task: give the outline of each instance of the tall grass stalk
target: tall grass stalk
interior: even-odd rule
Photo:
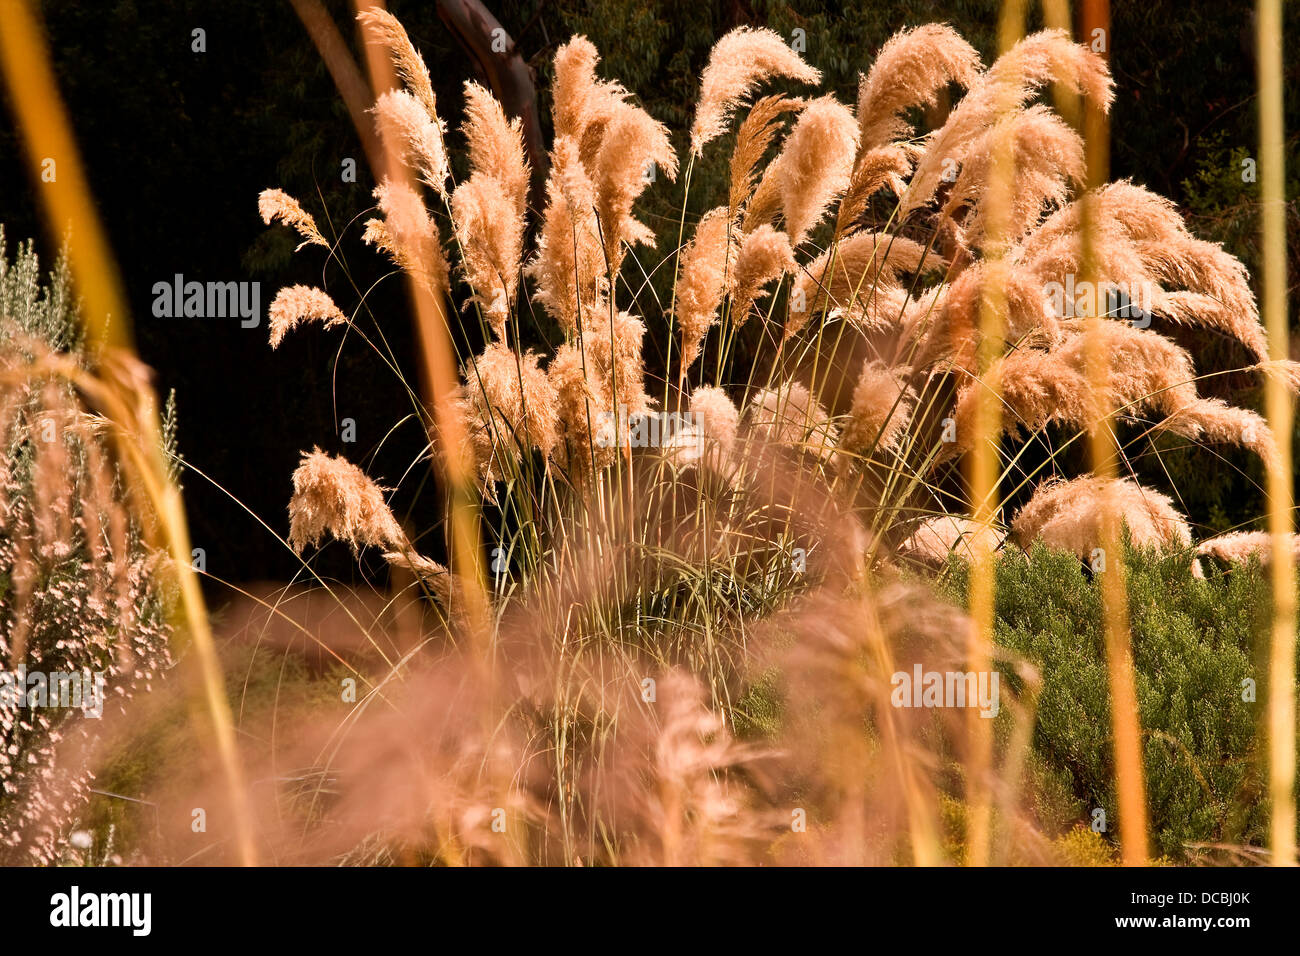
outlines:
[[[979,318],[981,338],[976,366],[981,381],[970,469],[972,520],[988,529],[996,519],[1002,415],[1001,398],[994,363],[1004,350],[1006,297],[1003,259],[1015,164],[1012,133],[1009,128],[996,141],[985,199],[989,245],[990,291],[982,298]],[[972,712],[967,719],[971,748],[968,771],[967,797],[970,813],[968,860],[971,866],[988,865],[992,804],[988,781],[993,755],[992,727]],[[991,669],[995,616],[995,558],[988,534],[979,534],[974,541],[970,603],[971,623],[967,665],[977,674]],[[1003,0],[998,27],[999,55],[1008,52],[1024,36],[1025,0]],[[999,119],[1010,115],[1017,104],[1010,83],[999,94],[994,115]]]
[[[1115,759],[1122,859],[1126,865],[1143,865],[1147,859],[1147,829],[1140,720],[1131,643],[1121,537],[1123,517],[1115,507],[1103,507],[1101,515],[1102,589]],[[1088,188],[1095,191],[1109,179],[1109,116],[1087,103],[1083,112]],[[1117,466],[1116,409],[1098,403],[1094,408],[1089,439],[1093,476],[1103,479],[1115,478]],[[1099,399],[1110,391],[1112,371],[1112,356],[1103,339],[1103,324],[1111,320],[1101,314],[1102,304],[1096,301],[1093,313],[1086,318],[1087,371],[1092,394]],[[1084,281],[1097,281],[1099,260],[1096,192],[1091,191],[1085,195],[1082,211],[1082,270]],[[1084,0],[1084,36],[1092,36],[1095,29],[1110,38],[1109,0]]]
[[[1293,528],[1292,461],[1293,399],[1278,376],[1270,375],[1266,387],[1267,416],[1277,440],[1277,452],[1268,470],[1269,529],[1272,537],[1271,556],[1273,606],[1268,723],[1272,861],[1277,865],[1296,865],[1296,807],[1294,793],[1296,765],[1296,710],[1295,705],[1296,603],[1293,551],[1289,543]],[[1260,0],[1257,13],[1263,266],[1262,285],[1262,311],[1273,358],[1288,355],[1285,174],[1283,91],[1282,21],[1280,0]]]
[[[474,642],[480,663],[487,664],[489,651],[485,643],[487,612],[479,535],[479,509],[470,467],[464,455],[463,420],[452,412],[452,396],[459,382],[444,297],[429,284],[408,275],[408,283],[414,306],[421,365],[438,433],[438,455],[448,491],[451,537],[448,543],[451,567],[465,586],[462,596],[470,628],[469,638]],[[363,21],[367,70],[373,90],[378,93],[395,88],[396,78],[387,47],[375,28]],[[392,138],[381,136],[384,176],[408,189],[415,188],[411,171],[396,153]],[[382,1],[356,0],[356,12],[385,9]]]

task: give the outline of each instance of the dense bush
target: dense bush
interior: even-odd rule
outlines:
[[[1264,845],[1267,825],[1266,764],[1254,734],[1267,706],[1266,631],[1261,617],[1270,605],[1268,578],[1256,564],[1227,571],[1207,567],[1204,580],[1190,576],[1187,558],[1129,550],[1126,566],[1133,650],[1144,745],[1144,761],[1153,850],[1179,861],[1195,857],[1194,844]],[[1050,830],[1091,818],[1094,808],[1105,809],[1108,837],[1118,833],[1118,824],[1100,582],[1089,575],[1076,557],[1037,546],[1027,555],[1019,551],[1001,556],[997,568],[997,642],[1032,663],[1041,672],[1032,766],[1039,815]],[[951,596],[964,598],[968,570],[954,561],[946,585]],[[1246,679],[1257,682],[1253,701],[1243,699]],[[1024,684],[1007,674],[1019,694]]]

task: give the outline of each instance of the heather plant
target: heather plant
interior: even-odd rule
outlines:
[[[0,431],[0,669],[4,682],[0,710],[0,859],[14,863],[48,862],[65,852],[70,827],[86,802],[93,774],[79,755],[106,712],[151,685],[170,664],[165,596],[156,577],[157,556],[141,543],[141,511],[133,510],[105,436],[105,421],[88,409],[59,364],[83,365],[81,328],[64,258],[43,282],[31,244],[19,244],[11,261],[0,229],[0,388],[3,392]],[[168,401],[165,430],[174,459],[175,409]]]

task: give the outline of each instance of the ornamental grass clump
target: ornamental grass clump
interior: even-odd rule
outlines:
[[[1137,545],[1181,552],[1186,574],[1198,574],[1193,528],[1169,495],[1138,480],[1162,431],[1201,445],[1236,444],[1273,463],[1277,444],[1260,414],[1201,393],[1203,369],[1173,335],[1177,325],[1208,330],[1236,344],[1246,371],[1297,383],[1297,366],[1268,352],[1245,268],[1218,246],[1192,237],[1173,205],[1130,181],[1088,187],[1083,139],[1042,97],[1050,86],[1108,112],[1114,88],[1105,60],[1058,29],[1022,38],[990,65],[944,24],[902,31],[883,47],[851,104],[815,90],[821,75],[770,31],[740,27],[719,40],[706,63],[686,154],[681,242],[670,249],[637,212],[642,193],[682,171],[672,133],[602,70],[597,49],[581,35],[557,48],[551,94],[554,134],[534,211],[523,129],[481,85],[465,84],[465,119],[457,132],[438,111],[426,65],[396,18],[370,10],[361,21],[388,48],[400,88],[381,93],[372,112],[387,158],[361,239],[387,256],[414,290],[428,369],[450,376],[409,408],[446,497],[445,528],[407,528],[360,466],[312,448],[293,476],[288,543],[301,555],[327,537],[383,553],[395,584],[428,596],[443,619],[420,649],[378,676],[330,745],[354,780],[330,778],[337,818],[262,805],[272,839],[305,859],[582,863],[943,862],[952,799],[970,799],[972,826],[1004,835],[989,858],[1004,862],[1050,861],[1059,853],[1019,784],[1040,683],[1030,655],[969,640],[971,620],[906,580],[906,568],[1041,543],[1092,562],[1114,516]],[[978,719],[899,708],[889,692],[893,676],[912,667],[964,670],[972,656],[1015,675],[999,706],[1012,743],[993,752]],[[271,345],[311,322],[365,331],[366,301],[335,303],[324,290],[292,286],[272,306]],[[422,728],[409,745],[392,743],[420,791],[402,785],[371,819],[364,796],[392,719]],[[260,210],[333,254],[345,236],[319,237],[312,216],[279,190],[264,192]],[[1082,472],[1066,450],[1112,418],[1121,424],[1103,446],[1118,477]],[[692,196],[691,170],[730,143],[725,196]],[[990,449],[997,467],[989,499],[972,491],[966,464]],[[963,92],[933,129],[912,126],[956,87]],[[1201,547],[1229,559],[1257,548],[1245,540]],[[465,695],[465,708],[439,713],[448,685]],[[987,429],[981,405],[994,393],[1002,421]],[[559,337],[538,350],[539,313]],[[464,141],[467,177],[453,176],[457,142]],[[774,79],[801,91],[761,95]],[[1092,368],[1099,342],[1107,375]]]

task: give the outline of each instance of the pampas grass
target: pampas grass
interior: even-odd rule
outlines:
[[[791,245],[797,247],[825,214],[831,201],[849,186],[860,134],[852,111],[829,95],[809,101],[801,110],[784,144],[782,151],[765,172],[745,217],[745,228],[750,229],[764,222],[771,194],[778,197],[787,235],[791,236]]]
[[[519,767],[497,800],[529,838],[496,845],[440,835],[430,851],[446,861],[519,859],[529,841],[546,861],[751,862],[774,843],[767,780],[816,793],[844,850],[814,840],[817,860],[941,859],[933,778],[905,754],[915,729],[875,698],[856,669],[864,659],[876,682],[913,651],[897,600],[879,580],[909,562],[934,570],[954,557],[972,563],[971,613],[934,610],[953,655],[978,672],[993,667],[993,555],[1042,543],[1107,571],[1107,635],[1126,814],[1141,797],[1137,717],[1123,603],[1120,528],[1138,547],[1192,554],[1193,530],[1166,493],[1113,473],[1134,463],[1111,426],[1118,419],[1201,444],[1239,443],[1275,463],[1277,442],[1259,414],[1202,394],[1198,361],[1165,333],[1166,322],[1210,328],[1241,343],[1255,370],[1287,385],[1297,377],[1269,356],[1244,269],[1221,249],[1192,236],[1171,204],[1131,184],[1092,181],[1081,135],[1037,97],[1050,86],[1104,114],[1114,94],[1105,61],[1058,29],[1019,39],[1004,18],[1003,54],[989,67],[946,25],[900,32],[861,80],[856,110],[830,96],[749,98],[774,76],[815,84],[818,74],[769,33],[741,28],[720,40],[706,65],[688,146],[691,162],[739,119],[725,194],[682,220],[669,303],[636,292],[654,234],[635,212],[653,170],[672,180],[679,166],[668,129],[601,72],[598,50],[581,36],[555,51],[554,139],[534,248],[525,251],[527,176],[519,128],[482,87],[466,86],[470,176],[446,196],[428,169],[440,121],[422,98],[409,40],[388,36],[408,95],[384,108],[409,176],[443,202],[426,206],[416,187],[384,182],[365,236],[441,299],[450,290],[437,219],[449,217],[458,269],[493,336],[481,352],[459,357],[460,382],[447,407],[487,511],[473,524],[510,566],[493,565],[492,604],[467,665],[497,703],[522,708],[510,719],[484,703],[484,724],[501,727],[502,772]],[[383,549],[386,561],[429,586],[454,637],[470,626],[453,606],[471,584],[413,547],[370,480],[349,464],[313,452],[298,470],[291,541],[297,548],[323,534]],[[748,688],[755,651],[741,635],[769,627],[804,636],[782,666],[798,699],[834,700],[823,736],[837,748],[819,777],[795,761],[734,747],[738,696]],[[1027,854],[1042,852],[1001,773],[1013,771],[978,718],[946,726],[962,751],[968,863],[1006,856],[992,837],[1002,818],[1017,818]],[[1085,293],[1085,277],[1100,286],[1144,282],[1156,326],[1133,326]],[[506,330],[540,304],[563,337],[542,354],[515,346]],[[1103,458],[1096,474],[1062,475],[1061,447],[1090,435]],[[675,382],[645,352],[648,325],[665,323],[680,354]],[[855,781],[877,766],[859,734],[864,715],[895,762],[869,795]],[[650,712],[618,682],[654,672],[672,703]],[[912,109],[935,107],[951,83],[966,90],[936,130],[913,130]],[[643,793],[597,755],[622,753],[653,785]],[[1141,811],[1124,828],[1126,859],[1145,858]],[[563,758],[525,772],[520,740]],[[465,737],[470,753],[495,766],[489,738]],[[867,836],[866,813],[886,813],[885,837]],[[1246,540],[1205,545],[1205,554],[1242,554]],[[500,660],[513,666],[516,687],[492,685]],[[450,835],[477,826],[467,816],[439,824]],[[1016,740],[1029,745],[1032,715],[1024,710]],[[868,621],[865,638],[841,624]]]
[[[913,107],[935,107],[940,92],[952,81],[968,89],[980,75],[982,64],[978,53],[949,26],[941,24],[930,24],[911,29],[900,30],[881,49],[869,72],[860,80],[857,104],[861,143],[866,148],[879,147],[909,138],[910,127],[903,115]]]
[[[973,668],[991,667],[993,552],[1040,542],[1091,563],[1121,525],[1138,547],[1193,551],[1192,528],[1163,492],[1102,474],[1054,478],[1055,456],[1020,479],[1028,497],[1013,518],[998,494],[1027,447],[1053,427],[1093,434],[1116,415],[1202,443],[1238,442],[1272,459],[1272,434],[1257,413],[1201,395],[1194,357],[1158,330],[1093,316],[1099,303],[1050,295],[1050,284],[1094,275],[1099,282],[1134,276],[1151,284],[1154,313],[1165,321],[1211,327],[1241,341],[1261,369],[1271,369],[1244,271],[1220,249],[1192,237],[1171,205],[1126,182],[1089,189],[1081,136],[1035,97],[1050,84],[1105,111],[1113,94],[1105,62],[1058,30],[1011,42],[989,69],[951,28],[931,25],[897,35],[861,82],[856,110],[831,97],[756,99],[738,126],[726,196],[701,214],[677,254],[671,304],[657,308],[621,290],[625,257],[653,238],[634,210],[653,168],[672,179],[678,166],[667,129],[600,72],[599,52],[581,36],[555,52],[554,139],[535,248],[524,252],[527,174],[519,131],[485,89],[468,85],[466,130],[471,175],[445,199],[462,273],[494,336],[481,353],[464,357],[453,410],[484,501],[520,520],[518,532],[475,519],[519,570],[495,573],[494,653],[549,660],[559,647],[567,669],[520,679],[548,735],[600,723],[602,748],[631,747],[658,788],[641,798],[570,742],[572,765],[557,766],[561,836],[529,786],[516,788],[520,825],[561,847],[561,859],[746,862],[770,837],[761,791],[733,788],[739,764],[727,736],[746,651],[717,649],[718,608],[739,581],[780,581],[772,561],[795,543],[818,562],[807,601],[792,583],[786,597],[793,629],[829,628],[850,610],[820,584],[840,580],[892,607],[865,574],[911,559],[933,569],[955,554],[979,568],[971,617],[946,622]],[[297,548],[327,532],[353,545],[379,545],[390,563],[428,581],[445,608],[453,590],[447,568],[414,550],[373,483],[351,465],[313,452],[297,472],[291,540]],[[761,83],[775,76],[816,83],[817,74],[771,35],[742,29],[721,39],[705,68],[689,149],[693,159],[729,127]],[[365,236],[414,274],[444,275],[439,227],[415,190],[386,183]],[[681,628],[703,627],[709,652],[685,651],[711,688],[705,698],[670,674],[672,708],[651,734],[640,723],[643,707],[609,687],[610,673],[638,673],[637,655],[680,662]],[[1014,812],[1014,797],[992,795],[999,762],[979,721],[958,731],[969,762],[970,862],[989,859],[994,813]],[[832,774],[826,794],[858,859],[881,851],[860,829],[861,799],[835,787],[871,762],[847,728],[870,704],[852,695],[832,734],[852,758]],[[646,423],[657,413],[644,343],[648,322],[669,322],[680,339],[679,389],[663,388],[663,411],[686,409],[694,420],[657,440]],[[909,764],[892,783],[909,810],[899,825],[915,860],[939,858],[924,769]],[[511,346],[505,324],[526,314],[525,302],[542,306],[564,335],[549,356]],[[934,106],[950,82],[968,90],[938,129],[917,136],[908,110]],[[881,669],[907,645],[900,630],[874,613],[868,651]],[[566,637],[557,647],[520,636],[509,624],[514,610]],[[406,134],[400,156],[433,193],[427,153]],[[590,841],[616,807],[627,816],[613,852]],[[760,365],[741,348],[755,314],[772,361]],[[896,747],[909,732],[887,710],[874,712],[879,730]],[[847,643],[811,669],[820,694]],[[867,222],[874,201],[900,197],[888,223]],[[954,461],[974,459],[973,483],[955,481]],[[613,804],[572,795],[600,781]],[[1100,349],[1111,368],[1099,379],[1091,356]],[[736,619],[769,620],[770,607]]]
[[[520,457],[536,449],[548,462],[554,454],[560,437],[560,401],[555,384],[539,365],[540,357],[531,352],[521,356],[499,343],[493,343],[464,370],[464,378],[471,384],[465,388],[467,431],[485,488],[490,489],[495,483],[518,471]],[[501,455],[511,455],[510,463],[498,460]]]
[[[597,313],[608,287],[600,232],[594,212],[595,187],[580,159],[577,143],[571,139],[558,139],[551,153],[551,167],[546,186],[547,200],[535,255],[528,265],[527,273],[536,283],[535,298],[570,336],[578,332],[580,311],[587,309]]]
[[[346,323],[347,319],[328,294],[317,288],[301,285],[279,289],[269,308],[269,341],[272,348],[277,348],[286,333],[304,321],[321,321],[326,328]]]
[[[420,180],[445,198],[446,182],[450,175],[443,140],[441,121],[429,115],[417,99],[405,90],[394,90],[381,94],[374,107],[378,130],[391,149],[417,170]]]
[[[781,76],[812,84],[820,81],[821,73],[807,64],[774,32],[769,29],[738,27],[722,37],[714,46],[702,75],[695,119],[690,132],[691,154],[699,155],[707,143],[725,133],[732,113],[759,84],[775,76]]]
[[[1262,532],[1241,531],[1228,533],[1204,540],[1197,545],[1197,555],[1235,564],[1246,563],[1254,559],[1267,564],[1272,552],[1272,539],[1270,533]],[[1290,543],[1293,555],[1300,555],[1300,536],[1292,534]]]
[[[981,553],[992,553],[1002,546],[1005,535],[989,525],[966,518],[949,515],[942,515],[925,519],[900,546],[900,554],[941,568],[955,554],[969,561]]]
[[[917,397],[903,374],[877,360],[868,360],[864,365],[853,391],[852,408],[843,431],[843,444],[846,449],[862,451],[878,448],[889,449],[897,447],[917,404]]]
[[[1107,479],[1085,476],[1069,481],[1042,484],[1012,522],[1012,532],[1022,547],[1029,547],[1036,539],[1055,549],[1072,552],[1085,561],[1093,560],[1094,552],[1106,544],[1102,526],[1110,515],[1124,524],[1135,546],[1160,550],[1187,548],[1191,542],[1191,533],[1186,521],[1177,511],[1168,496],[1125,479]]]
[[[1047,30],[1021,40],[973,82],[969,91],[953,110],[945,124],[933,134],[909,184],[903,205],[906,212],[930,202],[942,179],[945,161],[950,160],[960,165],[967,159],[992,121],[1003,121],[1028,102],[1037,90],[1053,82],[1103,108],[1108,108],[1113,96],[1113,83],[1103,61],[1085,47],[1075,43],[1062,31]]]
[[[429,120],[437,123],[438,110],[429,72],[424,60],[415,48],[400,21],[381,7],[370,7],[359,12],[357,18],[388,50],[394,70],[420,106]]]
[[[377,204],[385,219],[367,219],[363,240],[385,253],[412,278],[431,289],[441,292],[449,287],[449,265],[442,249],[439,229],[418,194],[409,185],[385,181],[374,190]]]
[[[738,325],[742,325],[750,318],[751,308],[770,282],[795,270],[796,263],[788,234],[764,223],[742,235],[736,255],[732,297],[732,316]]]
[[[717,321],[718,312],[732,280],[729,270],[734,263],[736,252],[731,222],[726,209],[719,207],[706,214],[697,228],[694,237],[682,254],[681,274],[677,284],[676,321],[682,337],[681,362],[683,370],[688,368],[698,356],[704,336]]]
[[[304,241],[294,250],[299,252],[305,245],[314,244],[328,247],[328,243],[320,232],[313,217],[302,208],[298,201],[280,189],[266,189],[258,197],[259,214],[266,225],[278,220],[298,231]]]
[[[317,542],[327,533],[349,544],[355,551],[363,546],[387,547],[396,550],[405,545],[406,537],[384,500],[382,490],[354,465],[342,459],[324,454],[318,447],[303,454],[301,462],[293,475],[293,494],[289,506],[290,523],[289,542],[298,551]]]

